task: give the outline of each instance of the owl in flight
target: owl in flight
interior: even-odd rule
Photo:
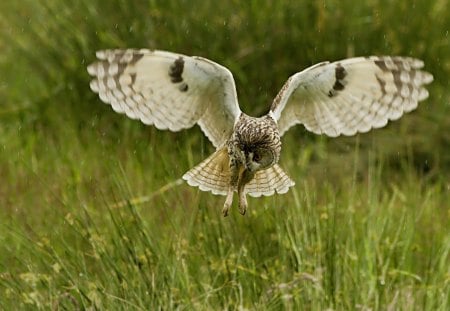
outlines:
[[[333,137],[367,132],[372,129],[385,126],[389,120],[395,120],[418,107],[418,102],[428,98],[428,91],[423,87],[434,79],[431,74],[421,70],[424,64],[421,60],[407,57],[357,57],[334,62],[322,62],[293,75],[288,79],[272,103],[268,114],[258,118],[249,116],[241,111],[238,102],[235,84],[232,74],[228,69],[208,59],[155,50],[142,49],[104,50],[96,53],[98,61],[88,66],[87,71],[93,78],[89,86],[106,103],[111,105],[114,110],[162,130],[179,131],[198,124],[217,150],[202,162],[184,174],[183,178],[190,186],[198,186],[200,190],[227,196],[222,211],[226,217],[233,202],[234,191],[238,193],[239,212],[244,215],[247,208],[246,194],[256,197],[285,193],[295,184],[278,164],[281,148],[281,136],[295,124],[303,124],[308,131]]]

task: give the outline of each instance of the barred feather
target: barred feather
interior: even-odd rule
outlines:
[[[267,196],[273,195],[275,193],[282,194],[287,192],[289,188],[295,185],[295,182],[291,179],[289,177],[278,164],[276,164],[269,168],[264,170],[257,171],[254,178],[245,186],[245,192],[254,197]]]
[[[419,102],[428,97],[428,91],[423,87],[433,81],[433,75],[420,69],[424,66],[423,61],[408,57],[373,56],[347,59],[332,63],[320,63],[290,77],[273,102],[271,110],[278,121],[279,129],[281,135],[294,125],[299,123],[304,125],[306,129],[317,134],[325,134],[332,137],[366,132],[374,128],[379,128],[385,126],[389,120],[396,120],[404,114],[417,108]]]
[[[148,125],[153,125],[159,129],[177,131],[192,127],[197,123],[216,148],[220,147],[232,133],[234,123],[241,113],[238,104],[234,80],[230,71],[224,67],[212,61],[199,57],[194,57],[163,51],[153,51],[145,49],[129,49],[125,50],[105,50],[96,52],[98,61],[91,64],[87,67],[88,72],[93,78],[90,84],[91,89],[98,94],[102,101],[111,105],[116,112],[125,114],[132,119],[138,119]]]
[[[183,179],[186,180],[189,185],[199,187],[200,190],[205,191],[210,191],[214,194],[222,195],[226,195],[230,185],[230,179],[229,156],[226,148],[222,148],[213,153],[213,154],[196,166],[183,175]]]

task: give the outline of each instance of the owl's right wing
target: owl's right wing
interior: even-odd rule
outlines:
[[[96,52],[98,61],[88,66],[88,72],[93,78],[90,84],[92,90],[97,93],[102,101],[111,105],[116,112],[123,113],[133,119],[140,119],[144,124],[152,125],[161,130],[167,129],[173,131],[189,128],[198,123],[202,130],[215,147],[221,147],[230,136],[233,130],[234,124],[241,112],[238,103],[234,80],[230,70],[212,61],[199,57],[192,57],[169,52],[143,49],[128,49],[126,50],[105,50]]]
[[[418,106],[418,102],[428,98],[428,93],[424,86],[433,80],[433,75],[421,70],[424,64],[421,60],[408,57],[373,56],[352,58],[331,63],[326,62],[315,65],[291,76],[285,84],[275,99],[271,107],[271,111],[278,124],[279,130],[281,135],[295,124],[303,124],[308,131],[333,137],[341,135],[353,135],[359,132],[366,132],[373,128],[379,128],[385,126],[389,120],[395,120],[399,118],[405,113],[413,110]]]

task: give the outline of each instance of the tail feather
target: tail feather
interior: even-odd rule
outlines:
[[[254,178],[245,186],[245,190],[250,196],[255,197],[260,197],[261,195],[268,196],[272,195],[276,192],[280,194],[286,193],[289,189],[291,187],[295,185],[295,183],[283,170],[278,164],[277,164],[267,169],[259,171],[255,174]]]
[[[229,164],[229,156],[226,148],[221,148],[196,166],[183,175],[183,179],[191,186],[196,186],[203,191],[210,191],[214,194],[219,195],[227,195],[229,189],[231,174]],[[266,169],[257,172],[254,177],[245,187],[245,192],[254,197],[269,196],[275,193],[282,194],[287,192],[295,183],[283,170],[278,164]]]
[[[228,191],[230,179],[229,156],[226,148],[221,148],[206,159],[183,175],[183,179],[186,180],[189,185],[199,187],[200,190],[205,191],[210,191],[214,194],[222,195],[226,195]]]

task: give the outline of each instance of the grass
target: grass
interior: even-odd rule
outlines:
[[[279,1],[213,2],[199,1],[77,1],[3,1],[0,5],[0,98],[0,309],[97,309],[116,310],[181,309],[396,310],[448,310],[450,306],[450,212],[449,208],[450,136],[450,49],[448,1],[385,2],[379,1],[357,4],[352,1],[295,2]],[[380,54],[412,55],[424,59],[435,80],[429,89],[431,97],[414,112],[381,130],[349,138],[329,139],[315,136],[298,127],[285,136],[281,164],[298,184],[286,195],[249,200],[250,212],[242,218],[235,208],[226,220],[220,214],[223,199],[176,182],[183,173],[212,152],[212,147],[197,128],[178,133],[162,132],[115,114],[89,91],[86,64],[93,60],[95,50],[112,47],[150,47],[209,57],[229,67],[235,75],[241,105],[250,115],[262,114],[289,75],[319,61],[357,55]]]

